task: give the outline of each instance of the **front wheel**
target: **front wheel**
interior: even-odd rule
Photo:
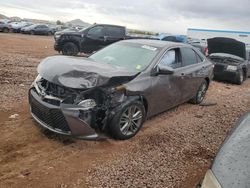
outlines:
[[[196,97],[193,97],[190,101],[191,103],[196,104],[200,104],[203,100],[205,97],[206,92],[208,88],[208,83],[205,79],[201,84],[195,96]]]
[[[116,139],[123,140],[125,140],[131,138],[136,135],[139,130],[140,130],[145,119],[145,114],[146,116],[144,105],[139,101],[133,101],[123,106],[121,110],[117,113],[116,113],[114,117],[110,123],[109,129],[112,137]]]
[[[243,82],[245,78],[244,77],[244,73],[242,69],[241,70],[240,69],[236,78],[236,84],[241,85]]]
[[[72,56],[76,56],[79,52],[78,48],[75,44],[71,42],[68,42],[63,45],[62,54],[65,55]]]
[[[4,33],[8,33],[9,31],[9,29],[8,28],[4,28],[3,31]]]

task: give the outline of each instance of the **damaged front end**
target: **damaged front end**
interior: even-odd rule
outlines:
[[[66,135],[69,135],[85,139],[96,139],[101,138],[102,133],[106,130],[107,123],[112,117],[114,113],[112,110],[114,109],[126,100],[123,87],[110,87],[100,86],[87,89],[76,89],[70,88],[56,84],[45,79],[40,76],[38,76],[29,91],[29,98],[31,113],[34,119],[42,126],[54,132]]]

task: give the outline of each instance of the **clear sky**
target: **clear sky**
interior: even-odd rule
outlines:
[[[18,16],[22,18],[29,18],[68,21],[78,18],[86,22],[93,23],[107,23],[124,25],[130,28],[140,29],[158,32],[164,32],[185,34],[188,27],[197,28],[239,30],[250,31],[250,0],[178,0],[96,0],[45,0],[41,1],[29,0],[1,0],[0,5],[0,13],[9,16]]]

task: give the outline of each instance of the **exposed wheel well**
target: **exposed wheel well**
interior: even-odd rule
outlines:
[[[141,96],[141,99],[145,108],[145,111],[147,115],[148,109],[148,103],[145,97]]]
[[[247,76],[247,71],[246,67],[244,67],[242,68],[244,77],[245,79]]]
[[[207,83],[207,86],[209,86],[210,82],[210,80],[207,76],[205,79]]]
[[[80,48],[77,42],[73,41],[65,41],[63,44],[63,46],[68,43],[72,43],[77,46],[78,50],[80,50]]]

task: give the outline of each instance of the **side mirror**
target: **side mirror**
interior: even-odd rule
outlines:
[[[169,74],[173,74],[174,73],[174,69],[168,66],[163,64],[159,64],[157,67],[157,72],[158,74],[162,74],[166,75]]]

